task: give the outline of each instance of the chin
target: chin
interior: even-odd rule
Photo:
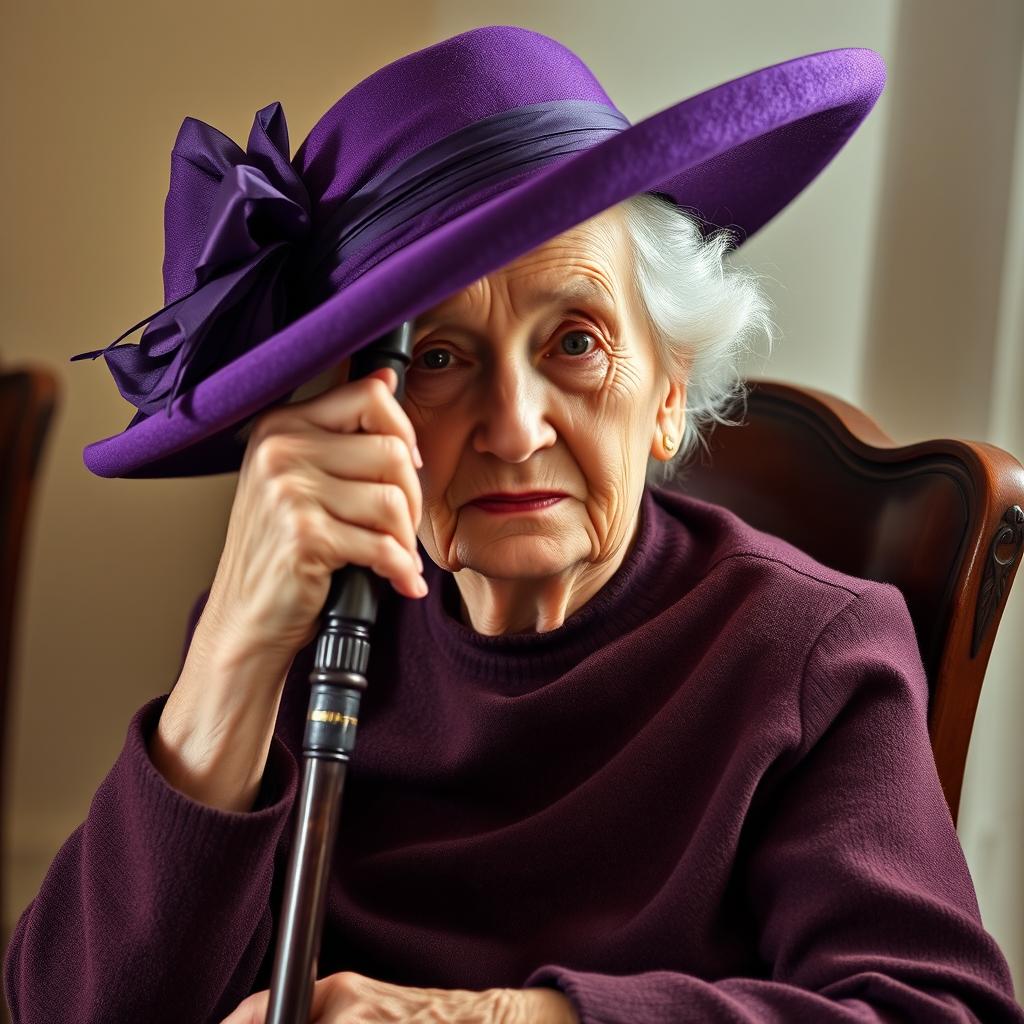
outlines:
[[[494,579],[543,579],[564,571],[586,558],[590,550],[589,544],[568,543],[564,534],[556,536],[542,534],[522,533],[490,540],[485,544],[458,544],[457,549],[459,561],[466,567]]]

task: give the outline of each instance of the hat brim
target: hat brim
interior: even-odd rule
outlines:
[[[89,444],[82,450],[85,467],[100,477],[142,478],[194,476],[237,471],[247,443],[238,437],[241,425],[254,415],[288,398],[296,389],[407,320],[413,319],[455,292],[567,230],[641,192],[662,193],[695,216],[705,234],[721,226],[733,230],[738,248],[800,193],[835,156],[870,111],[886,84],[883,58],[868,48],[843,48],[814,53],[763,68],[687,98],[485,200],[381,260],[359,278],[240,357],[206,377],[174,401],[170,416],[158,412],[117,434]]]

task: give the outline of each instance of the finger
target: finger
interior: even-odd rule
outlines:
[[[328,520],[323,529],[327,545],[332,548],[333,565],[351,563],[361,565],[390,580],[399,592],[411,597],[421,597],[426,595],[420,588],[425,584],[414,555],[390,533],[365,529],[347,522],[340,522],[324,512]]]
[[[407,414],[393,394],[394,386],[387,384],[387,380],[398,381],[393,368],[381,368],[368,376],[330,388],[308,399],[273,409],[266,415],[268,422],[275,422],[278,428],[290,429],[296,420],[307,422],[336,433],[353,434],[360,430],[367,433],[389,433],[405,439],[411,454],[416,448],[416,434]]]
[[[265,1024],[266,1017],[269,1004],[269,990],[262,990],[245,998],[228,1017],[223,1019],[219,1024]]]
[[[380,377],[387,385],[392,395],[395,394],[397,387],[397,372],[393,367],[388,366],[377,369],[366,375],[368,377]]]
[[[407,499],[411,532],[406,539],[412,551],[416,549],[416,533],[422,517],[422,487],[405,445],[392,435],[335,434],[312,427],[300,435],[293,435],[296,459],[305,457],[306,462],[324,475],[333,486],[325,489],[325,495],[338,492],[337,482],[358,480],[373,484],[398,486]],[[372,528],[375,522],[363,519],[362,524]],[[344,520],[344,515],[332,508],[333,514]]]
[[[265,1024],[269,1003],[270,990],[262,990],[245,998],[230,1015],[222,1020],[219,1024]],[[323,1014],[333,987],[330,983],[333,976],[328,976],[314,983],[310,1007],[310,1021]]]
[[[345,383],[351,378],[351,370],[352,356],[350,355],[340,362],[337,366],[335,380],[339,383]],[[391,385],[390,380],[386,380],[391,388],[393,394],[395,385]],[[379,369],[372,372],[378,374],[382,371]],[[397,374],[395,374],[395,384],[397,384]],[[388,366],[381,369],[390,369]]]
[[[314,469],[318,478],[317,493],[323,508],[339,523],[356,525],[393,536],[407,551],[415,564],[418,556],[416,530],[409,513],[406,493],[395,484],[388,482],[341,481]]]
[[[328,1008],[332,997],[335,993],[337,974],[331,974],[314,982],[310,1004],[309,1018],[311,1022],[320,1022]],[[337,1010],[343,1007],[336,1006],[331,1008]],[[336,1016],[333,1012],[332,1018]],[[329,1024],[325,1020],[324,1024]]]

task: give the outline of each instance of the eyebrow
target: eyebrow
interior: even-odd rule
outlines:
[[[528,297],[532,307],[561,301],[582,300],[596,303],[608,308],[614,308],[613,299],[606,288],[592,278],[574,275],[553,288],[545,288],[532,291]],[[415,318],[417,327],[436,322],[451,315],[447,308],[437,312],[427,312]]]

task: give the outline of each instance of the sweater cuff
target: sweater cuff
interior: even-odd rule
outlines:
[[[622,1019],[623,1010],[621,989],[608,991],[609,981],[614,985],[613,979],[601,974],[572,970],[556,965],[548,964],[535,969],[522,984],[521,988],[545,987],[559,990],[571,1003],[581,1024],[601,1024]],[[631,1008],[637,1011],[636,1020],[643,1020],[642,1008],[631,1003]],[[608,1005],[610,999],[613,1005]]]
[[[570,1001],[581,1024],[613,1024],[617,1022],[668,1021],[681,1022],[702,1019],[700,1015],[690,1016],[685,1005],[680,1002],[680,984],[687,976],[675,971],[657,970],[644,971],[642,975],[623,976],[573,969],[554,964],[546,964],[532,971],[520,988],[545,987],[558,990]],[[670,981],[669,985],[657,983],[663,979]]]
[[[254,806],[250,811],[234,811],[213,807],[195,800],[174,787],[157,769],[149,755],[149,744],[169,695],[163,694],[141,706],[129,723],[123,756],[127,759],[131,777],[137,780],[139,797],[147,823],[171,846],[178,836],[189,847],[230,849],[237,870],[244,872],[263,864],[269,852],[275,848],[289,817],[298,790],[298,769],[293,755],[276,733],[272,737],[266,765]]]

